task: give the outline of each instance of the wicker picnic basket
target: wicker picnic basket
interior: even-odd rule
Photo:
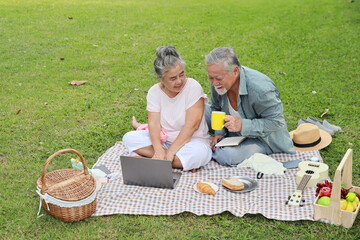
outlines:
[[[329,206],[325,206],[317,204],[319,197],[319,195],[313,204],[314,206],[314,220],[326,219],[337,224],[340,224],[345,227],[348,228],[352,227],[360,208],[360,204],[358,205],[356,211],[352,212],[347,211],[340,208],[340,200],[341,184],[342,182],[346,183],[346,188],[350,188],[350,191],[360,194],[360,187],[352,186],[352,158],[353,154],[352,149],[348,149],[345,155],[336,170],[330,199]]]
[[[48,158],[43,168],[42,175],[37,181],[38,193],[40,197],[41,201],[40,205],[42,205],[46,211],[55,217],[60,219],[65,222],[73,222],[82,220],[92,215],[96,209],[96,182],[93,176],[89,174],[84,158],[79,152],[73,149],[64,149],[55,153]],[[66,152],[74,153],[78,155],[82,162],[83,170],[75,169],[63,169],[57,170],[47,173],[47,167],[51,160],[62,153],[68,153]]]

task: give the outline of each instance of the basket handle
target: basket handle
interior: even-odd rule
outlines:
[[[341,183],[344,182],[346,183],[346,187],[352,187],[352,149],[348,149],[342,160],[336,170],[330,199],[329,206],[330,211],[334,211],[331,213],[335,215],[340,215],[340,207],[341,187]],[[343,169],[343,173],[342,175],[342,171]]]
[[[41,180],[42,181],[42,185],[41,194],[44,194],[47,189],[45,177],[47,171],[47,167],[52,159],[59,155],[64,153],[69,152],[77,154],[80,158],[81,159],[84,171],[84,174],[87,175],[89,174],[88,171],[85,161],[82,155],[77,151],[73,149],[63,149],[51,155],[47,160],[43,168]]]

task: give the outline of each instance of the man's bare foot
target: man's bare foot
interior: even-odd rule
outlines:
[[[137,122],[136,118],[135,117],[134,115],[132,118],[132,124],[131,122],[132,127],[136,130],[141,124]]]

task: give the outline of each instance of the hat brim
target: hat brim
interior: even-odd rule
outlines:
[[[322,149],[326,147],[332,142],[332,138],[330,134],[327,132],[321,129],[319,129],[320,133],[321,141],[317,145],[310,147],[299,147],[293,146],[294,149],[299,152],[307,151],[318,150]],[[289,132],[291,139],[293,139],[293,134],[295,130]]]

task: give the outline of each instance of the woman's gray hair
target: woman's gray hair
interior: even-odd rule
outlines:
[[[157,57],[154,62],[154,66],[156,74],[161,78],[163,78],[164,74],[171,68],[179,64],[184,67],[185,66],[185,62],[177,52],[174,46],[171,45],[166,47],[164,46],[158,47],[157,50],[156,55]]]
[[[224,63],[224,68],[225,72],[229,74],[233,71],[236,66],[241,67],[241,65],[233,49],[229,47],[220,47],[213,49],[209,54],[205,56],[205,64],[207,65]]]

